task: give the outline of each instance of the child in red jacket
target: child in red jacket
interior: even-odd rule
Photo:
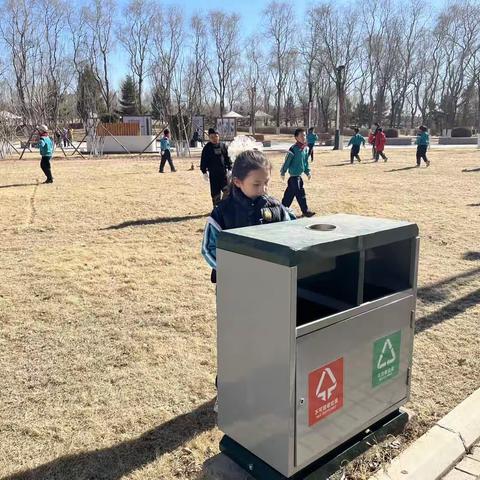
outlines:
[[[386,137],[384,133],[382,128],[379,128],[376,133],[375,136],[375,162],[378,162],[380,156],[384,159],[385,163],[388,159],[384,153],[384,150],[386,142]]]

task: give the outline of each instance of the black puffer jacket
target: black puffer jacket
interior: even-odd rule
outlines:
[[[257,198],[253,200],[245,196],[239,188],[232,186],[230,195],[219,203],[212,212],[211,216],[220,226],[224,230],[230,229],[289,220],[293,217],[286,208],[279,201],[272,197],[265,195]]]
[[[232,185],[230,195],[219,203],[214,209],[211,214],[211,218],[216,221],[221,228],[223,230],[290,220],[295,218],[293,214],[276,199],[266,195],[259,197],[253,200],[245,196],[240,189]],[[211,281],[216,284],[216,270],[212,269]]]

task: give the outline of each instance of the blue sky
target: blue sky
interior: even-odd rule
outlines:
[[[259,27],[262,21],[263,17],[262,13],[270,2],[270,0],[185,0],[164,3],[160,1],[158,14],[161,15],[163,10],[171,6],[180,5],[185,15],[186,22],[188,22],[192,15],[196,13],[203,15],[212,10],[220,10],[229,13],[237,13],[240,15],[241,35],[244,38],[255,32]],[[112,57],[111,66],[111,71],[114,88],[118,89],[121,82],[128,73],[128,68],[127,59],[125,54],[120,55],[118,52]],[[296,13],[294,20],[299,20],[309,7],[317,2],[310,0],[295,0],[293,5]],[[425,9],[432,13],[431,17],[446,4],[449,0],[432,0],[428,6],[427,3],[418,3],[418,8]],[[352,4],[352,0],[337,0],[333,3],[347,6]],[[118,4],[121,10],[124,5],[128,3],[128,0],[118,0]],[[368,2],[363,5],[368,9]],[[400,2],[404,0],[396,0]]]
[[[208,0],[183,0],[180,2],[161,3],[162,7],[159,10],[159,15],[163,9],[176,5],[181,5],[187,21],[195,12],[203,15],[212,10],[220,10],[229,13],[236,13],[240,15],[241,34],[244,38],[255,32],[262,21],[262,12],[270,2],[270,0],[218,0],[214,1]],[[125,56],[117,53],[113,58],[111,64],[111,71],[114,88],[119,88],[121,82],[128,73],[128,67]],[[294,7],[298,13],[297,18],[313,3],[309,0],[296,0]],[[128,1],[128,0],[120,0],[118,3],[121,9]],[[343,0],[339,3],[344,3]]]

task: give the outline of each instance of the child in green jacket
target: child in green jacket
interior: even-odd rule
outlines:
[[[354,130],[355,134],[351,138],[348,145],[352,145],[351,151],[350,154],[350,163],[353,164],[355,158],[360,162],[362,161],[361,160],[359,156],[359,153],[361,145],[365,146],[365,140],[363,136],[359,134],[359,130],[360,129],[356,128]]]
[[[41,161],[40,165],[42,170],[46,176],[46,181],[43,183],[53,183],[53,177],[51,171],[51,166],[50,161],[53,154],[53,143],[51,139],[48,134],[48,127],[45,125],[40,125],[36,128],[39,134],[38,148],[40,149]]]
[[[416,143],[417,145],[416,159],[417,163],[416,167],[420,167],[422,158],[425,162],[427,167],[430,165],[430,161],[427,158],[426,153],[429,146],[429,135],[427,127],[423,126],[418,127],[420,132],[417,135]]]
[[[315,144],[318,140],[318,136],[316,135],[314,131],[314,127],[310,127],[308,130],[307,139],[307,144],[309,149],[308,154],[308,155],[311,159],[312,163],[314,158],[313,153]]]
[[[296,143],[292,145],[287,153],[285,160],[280,172],[283,180],[288,169],[290,176],[288,180],[288,184],[281,203],[288,208],[292,202],[295,197],[298,202],[302,212],[305,217],[310,217],[316,214],[308,209],[302,174],[305,173],[308,179],[311,180],[311,174],[308,162],[308,149],[305,141],[306,137],[304,129],[299,128],[295,130],[295,134]]]

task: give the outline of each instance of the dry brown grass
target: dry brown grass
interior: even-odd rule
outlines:
[[[0,479],[197,479],[204,460],[218,451],[219,433],[212,410],[216,364],[214,290],[209,281],[209,270],[199,253],[204,221],[210,209],[209,192],[198,171],[187,171],[190,161],[177,161],[179,173],[157,174],[157,159],[117,158],[97,160],[54,160],[54,185],[36,185],[44,179],[36,161],[1,161],[0,210],[2,277],[0,284]],[[412,399],[409,405],[417,418],[401,440],[403,444],[415,438],[480,385],[479,301],[480,297],[480,171],[462,172],[480,167],[480,152],[474,149],[433,150],[431,168],[405,169],[414,164],[413,150],[391,150],[389,163],[339,166],[349,153],[317,152],[307,193],[311,208],[322,214],[343,212],[411,220],[419,224],[422,239]],[[271,193],[280,198],[284,187],[277,174],[282,155],[275,154]],[[349,467],[353,479],[366,478],[371,468],[366,459]]]

